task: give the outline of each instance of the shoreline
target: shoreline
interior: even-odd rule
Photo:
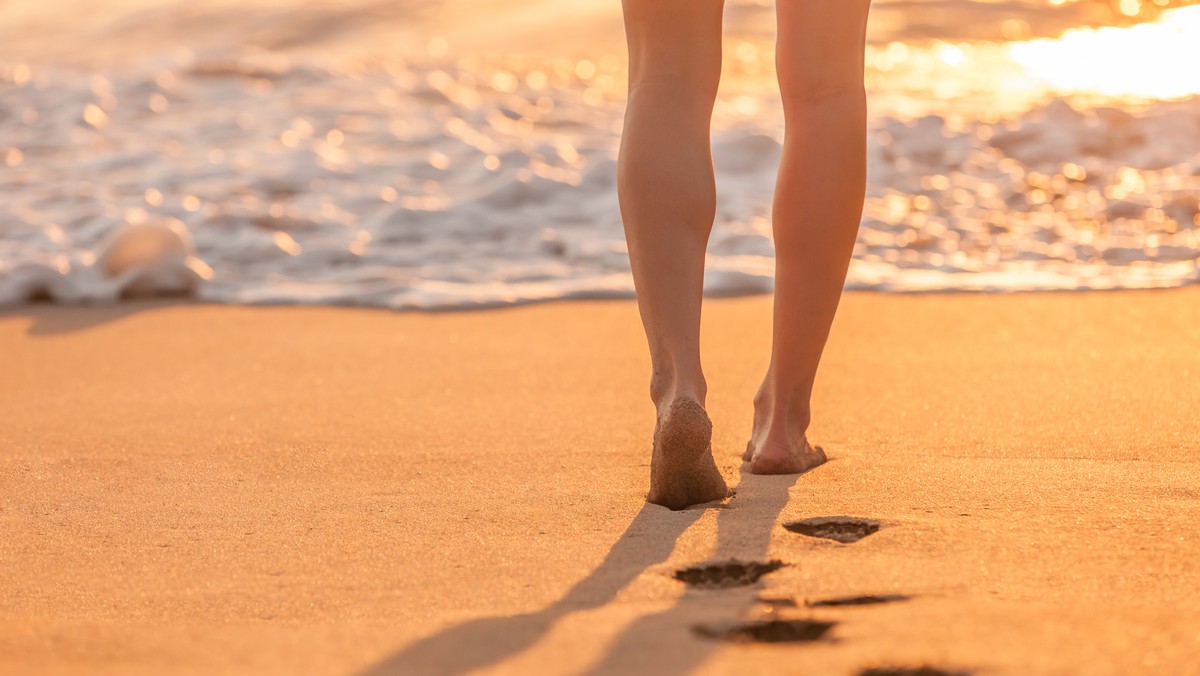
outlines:
[[[67,312],[91,312],[123,314],[122,309],[136,312],[146,309],[187,307],[266,309],[320,309],[361,311],[414,316],[467,315],[535,307],[565,305],[590,305],[600,303],[635,303],[635,295],[604,295],[523,299],[515,302],[484,303],[476,305],[417,307],[413,306],[395,307],[349,302],[318,302],[295,300],[237,302],[205,298],[189,293],[176,294],[162,293],[149,296],[132,295],[115,301],[92,300],[60,301],[41,299],[0,306],[0,318],[35,317],[43,310],[55,309]],[[1177,293],[1200,287],[1199,280],[1170,286],[1101,288],[1095,287],[1063,288],[981,288],[881,289],[854,287],[845,287],[841,296],[867,296],[908,298],[925,297],[980,298],[999,297],[1075,296]],[[774,298],[772,289],[735,292],[704,293],[705,304]]]

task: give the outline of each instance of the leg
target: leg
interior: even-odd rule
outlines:
[[[755,426],[745,457],[754,473],[801,473],[826,461],[822,449],[810,447],[805,434],[811,419],[810,399],[818,364],[839,302],[860,221],[865,190],[866,105],[863,84],[864,35],[870,0],[778,0],[777,67],[785,114],[785,138],[773,209],[773,226],[776,249],[776,282],[772,357],[768,371],[755,401]]]
[[[618,192],[640,312],[648,339],[652,362],[651,395],[658,411],[649,501],[675,508],[726,497],[727,489],[710,454],[711,423],[703,409],[706,387],[700,364],[699,335],[705,248],[715,215],[715,193],[709,128],[721,67],[721,21],[723,0],[623,0],[630,59],[630,90],[618,166]]]

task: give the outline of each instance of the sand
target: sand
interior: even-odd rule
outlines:
[[[740,475],[754,389],[767,360],[769,298],[709,301],[704,340],[717,463],[737,493],[724,509],[676,511],[645,505],[654,411],[647,395],[647,363],[634,304],[627,301],[557,304],[464,314],[402,314],[356,309],[134,304],[103,308],[24,307],[0,315],[0,673],[461,673],[476,667],[495,673],[855,674],[868,667],[929,665],[978,673],[1200,674],[1200,288],[1179,291],[995,296],[850,294],[844,301],[817,387],[812,440],[826,448],[831,462],[799,478]],[[730,622],[761,617],[760,597],[797,602],[778,616],[837,622],[820,641],[796,644],[733,644],[696,635],[696,624],[717,633]],[[789,564],[745,588],[685,589],[674,570],[729,558]],[[880,530],[850,545],[789,532],[783,522],[827,515],[877,519]],[[908,594],[912,600],[877,605],[805,608],[805,601],[864,594]]]

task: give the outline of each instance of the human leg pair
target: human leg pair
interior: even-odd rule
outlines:
[[[704,410],[706,386],[700,361],[699,338],[705,250],[715,214],[715,189],[710,140],[710,121],[720,76],[722,0],[623,0],[630,57],[630,89],[618,170],[618,189],[638,301],[652,359],[651,395],[658,415],[649,501],[675,508],[724,497],[727,491],[711,453],[711,424]],[[865,183],[865,98],[862,83],[864,29],[870,0],[778,0],[777,67],[785,114],[785,139],[773,210],[777,265],[772,357],[755,402],[755,422],[745,458],[757,474],[801,472],[825,461],[823,452],[808,445],[805,434],[811,419],[809,402],[816,370],[837,307],[860,217]]]

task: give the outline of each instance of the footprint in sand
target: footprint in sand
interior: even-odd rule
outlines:
[[[970,676],[970,672],[957,670],[947,670],[930,666],[921,666],[917,667],[884,667],[870,668],[859,672],[858,676]]]
[[[850,606],[873,605],[892,603],[910,600],[911,596],[896,594],[889,595],[866,595],[838,597],[805,602],[808,607],[837,607]]]
[[[690,587],[704,589],[720,589],[752,585],[763,576],[787,565],[777,559],[764,562],[743,562],[733,559],[728,561],[691,567],[678,570],[672,575],[675,579],[683,582]]]
[[[761,621],[723,625],[695,625],[692,630],[701,637],[740,643],[792,643],[813,642],[822,639],[836,623],[812,620],[793,620],[772,619]]]
[[[808,536],[833,540],[845,544],[856,542],[880,530],[880,522],[874,519],[840,516],[816,517],[787,523],[783,525],[787,530]]]

